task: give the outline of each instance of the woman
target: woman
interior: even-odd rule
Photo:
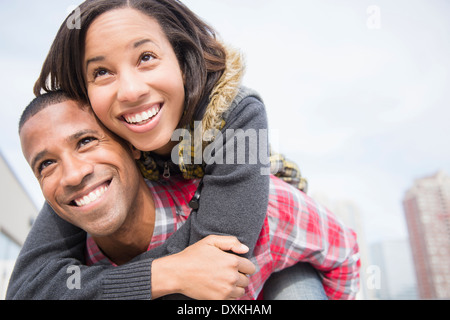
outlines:
[[[178,1],[123,1],[119,0],[103,1],[93,0],[81,4],[81,29],[68,29],[65,22],[59,31],[35,88],[35,93],[62,89],[74,99],[90,103],[97,116],[109,129],[130,142],[138,149],[146,152],[140,163],[145,178],[157,180],[163,175],[169,180],[171,175],[182,173],[186,179],[202,178],[200,207],[196,204],[190,218],[190,227],[176,233],[178,247],[167,248],[169,254],[177,252],[211,234],[234,235],[251,249],[247,256],[251,256],[266,217],[271,180],[268,174],[267,140],[245,141],[245,163],[237,161],[239,145],[226,149],[227,141],[236,139],[218,132],[263,132],[268,129],[264,105],[257,94],[240,86],[243,70],[242,59],[238,53],[225,49],[215,38],[213,30]],[[201,121],[202,132],[215,132],[200,148],[193,139],[185,139],[180,143],[171,139],[176,129],[184,128],[195,137],[195,121]],[[252,152],[265,155],[252,162]],[[217,154],[232,163],[218,161]],[[300,187],[304,187],[304,181],[297,177]]]

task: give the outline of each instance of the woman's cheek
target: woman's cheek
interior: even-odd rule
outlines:
[[[90,100],[91,105],[95,113],[102,123],[108,127],[112,123],[108,116],[111,112],[110,111],[112,105],[109,100],[107,93],[100,89],[91,89],[88,93]]]

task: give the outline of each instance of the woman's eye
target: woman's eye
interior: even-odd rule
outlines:
[[[96,69],[93,74],[94,79],[108,75],[109,73],[106,69],[98,68],[100,69]]]
[[[155,58],[153,54],[149,53],[146,53],[142,55],[141,58],[140,62],[148,62],[154,59]]]

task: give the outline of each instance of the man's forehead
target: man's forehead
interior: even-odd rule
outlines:
[[[70,100],[49,106],[43,109],[28,120],[28,123],[37,128],[48,126],[58,132],[59,127],[70,125],[71,126],[83,124],[87,127],[99,127],[98,123],[94,114],[89,107],[82,107],[75,102]],[[24,128],[27,124],[25,122]]]
[[[80,132],[95,131],[99,133],[105,133],[104,129],[98,122],[94,114],[88,108],[82,109],[76,102],[67,101],[62,103],[49,106],[36,114],[27,121],[23,127],[20,135],[22,146],[24,153],[27,158],[31,157],[35,154],[41,152],[45,149],[51,148],[55,144],[60,144],[70,140],[74,136],[79,135]]]

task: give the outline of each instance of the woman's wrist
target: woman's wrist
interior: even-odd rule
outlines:
[[[176,257],[176,255],[173,255],[158,259],[157,259],[152,262],[152,272],[151,276],[152,286],[152,299],[156,299],[164,296],[177,293],[181,293],[181,287],[179,282],[178,275],[180,270],[177,270]]]

